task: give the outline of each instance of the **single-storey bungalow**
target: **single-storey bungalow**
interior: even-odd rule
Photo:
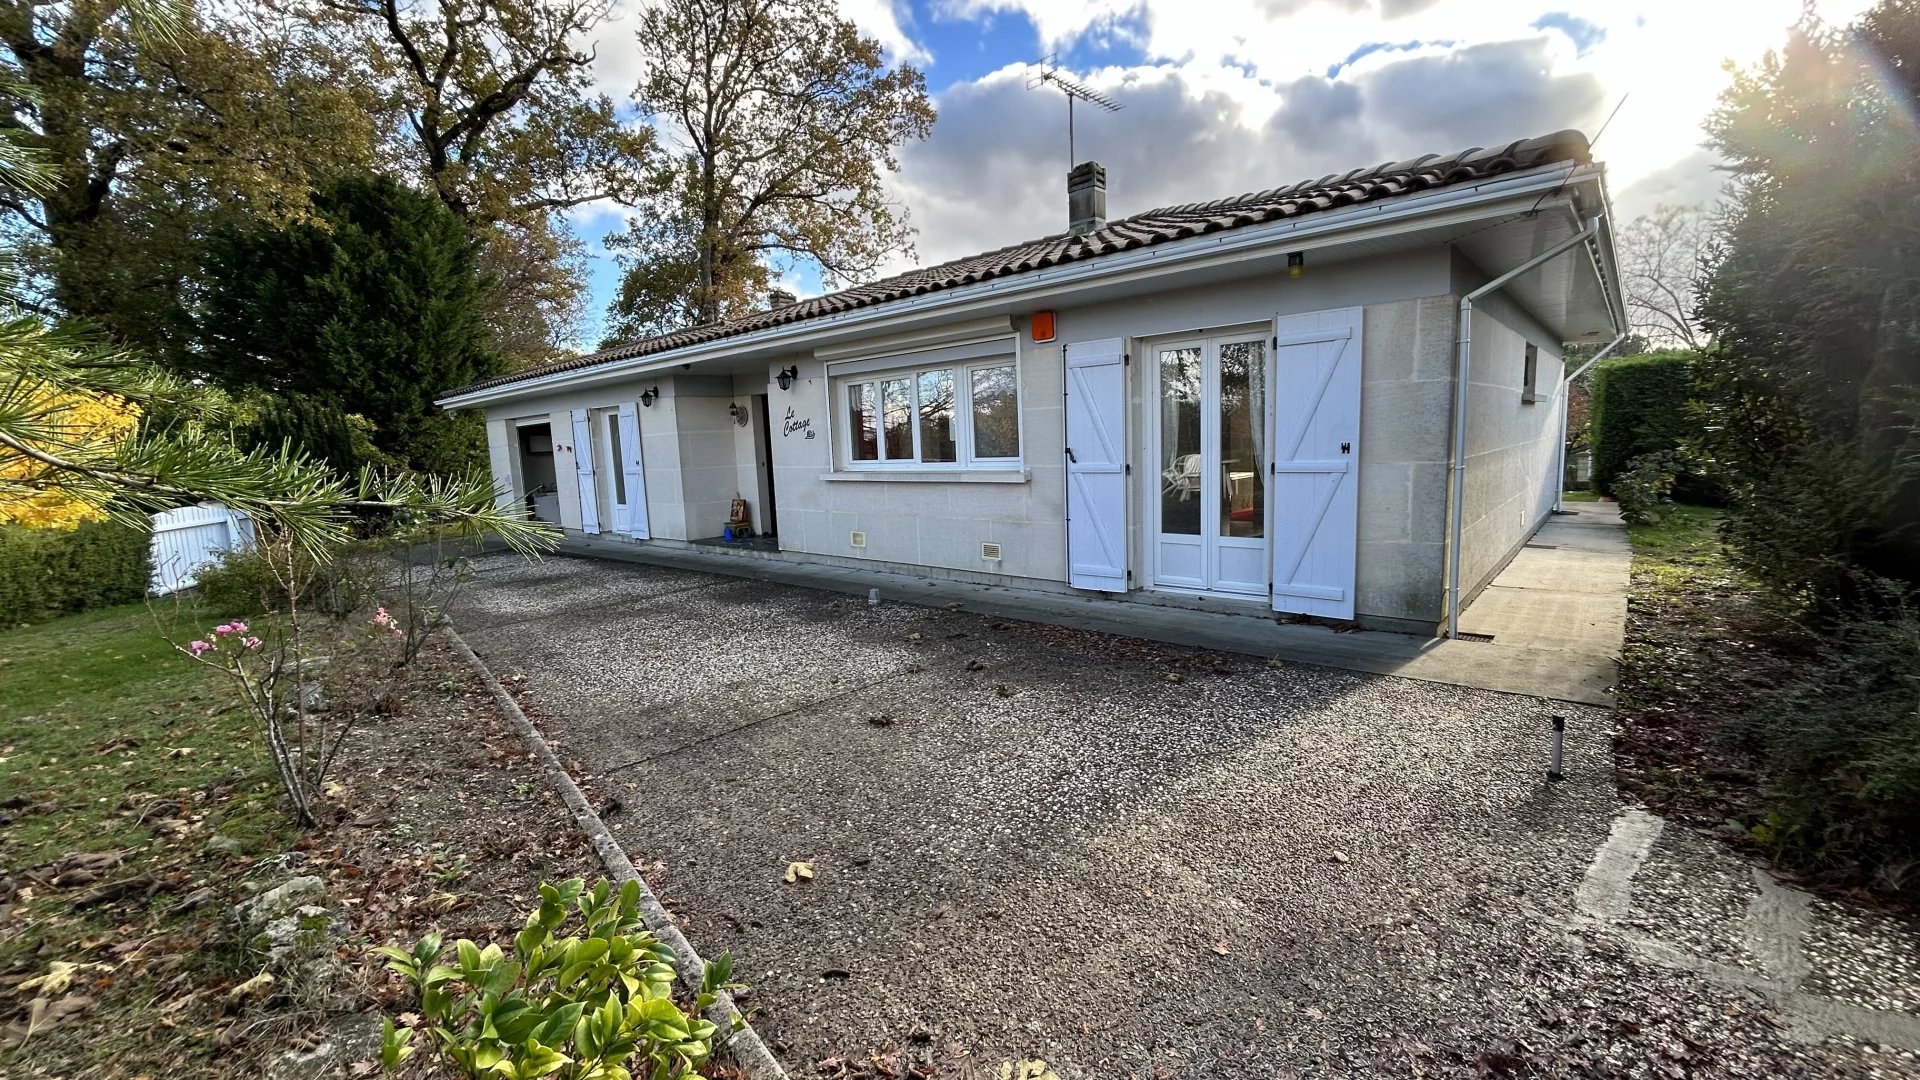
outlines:
[[[1106,220],[1104,169],[1083,163],[1068,176],[1066,232],[809,299],[775,295],[766,310],[547,364],[447,392],[441,407],[484,409],[493,474],[502,500],[567,531],[636,545],[742,547],[773,557],[1230,610],[1292,613],[1431,634],[1513,556],[1557,505],[1566,400],[1562,343],[1607,343],[1624,327],[1603,173],[1580,132],[1567,131],[1495,148],[1420,157],[1254,193]]]

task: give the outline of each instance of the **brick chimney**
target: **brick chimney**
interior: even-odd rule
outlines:
[[[1106,171],[1098,162],[1089,161],[1077,165],[1070,171],[1067,183],[1069,210],[1069,232],[1073,235],[1081,235],[1098,229],[1106,225]]]
[[[784,289],[775,288],[769,290],[767,294],[767,303],[770,310],[792,305],[797,303],[797,298],[793,293]]]

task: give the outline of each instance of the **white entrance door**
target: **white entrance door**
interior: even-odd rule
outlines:
[[[1119,338],[1067,344],[1065,348],[1066,389],[1067,527],[1071,586],[1107,592],[1127,591],[1125,420],[1126,391],[1124,346]]]
[[[1264,332],[1163,342],[1153,348],[1148,377],[1155,390],[1148,400],[1159,402],[1150,439],[1154,446],[1154,582],[1159,587],[1262,598],[1269,594],[1267,467],[1268,458],[1268,339]]]
[[[594,458],[599,479],[598,496],[609,512],[611,531],[621,535],[632,535],[632,479],[636,462],[637,420],[631,415],[633,407],[630,403],[615,407],[593,411]]]
[[[1275,610],[1346,619],[1353,618],[1357,543],[1357,507],[1363,310],[1357,307],[1282,317],[1276,320],[1272,486],[1274,524],[1272,605]]]

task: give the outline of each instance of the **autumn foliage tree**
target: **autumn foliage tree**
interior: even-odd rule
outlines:
[[[659,193],[646,200],[627,231],[607,240],[626,265],[623,286],[609,313],[613,337],[633,336],[720,319],[750,308],[763,295],[776,263],[810,263],[832,284],[870,273],[891,255],[911,250],[911,232],[902,209],[889,200],[884,182],[903,144],[926,137],[936,117],[920,72],[908,65],[887,66],[880,45],[840,15],[832,0],[666,0],[646,10],[637,37],[649,68],[636,95],[669,144]]]
[[[175,355],[182,341],[184,299],[195,281],[205,238],[218,223],[244,217],[278,222],[303,217],[316,170],[367,167],[376,157],[375,140],[357,89],[314,44],[263,8],[177,6],[172,28],[163,36],[141,33],[137,24],[143,5],[110,0],[52,4],[7,0],[0,5],[0,127],[21,150],[46,166],[45,184],[0,179],[0,228],[19,245],[25,290],[19,298],[41,310],[87,319],[116,340],[155,355]]]
[[[419,180],[484,240],[480,261],[502,285],[490,297],[486,320],[504,354],[521,363],[542,359],[571,332],[584,285],[579,246],[558,217],[571,208],[605,200],[632,203],[648,189],[652,130],[622,123],[611,98],[594,90],[593,53],[583,46],[608,20],[608,0],[325,0],[312,10],[317,25],[349,55],[363,59],[376,85],[383,140]]]

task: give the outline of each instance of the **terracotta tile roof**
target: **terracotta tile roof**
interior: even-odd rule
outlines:
[[[905,273],[792,304],[612,347],[595,353],[571,357],[469,385],[454,393],[463,394],[554,374],[659,353],[960,286],[1163,243],[1489,178],[1560,162],[1589,162],[1588,140],[1579,131],[1567,130],[1494,148],[1474,148],[1447,155],[1429,155],[1299,182],[1286,187],[1217,200],[1156,209],[1115,221],[1082,236],[1059,234]]]

